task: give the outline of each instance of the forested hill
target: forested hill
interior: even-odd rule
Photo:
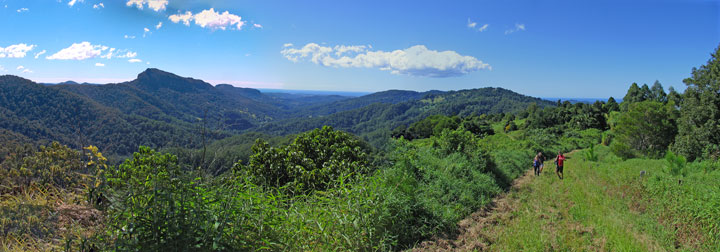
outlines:
[[[257,131],[274,135],[284,135],[298,133],[327,125],[359,135],[376,146],[380,146],[388,139],[393,128],[407,126],[424,118],[431,115],[457,115],[462,116],[516,112],[526,109],[530,104],[535,103],[540,107],[553,106],[555,103],[537,98],[526,96],[503,88],[482,88],[476,89],[444,92],[440,91],[431,91],[424,93],[418,93],[410,91],[387,91],[333,103],[352,108],[354,102],[364,103],[368,100],[374,99],[380,101],[354,109],[323,116],[307,118],[301,117],[270,123],[256,129]],[[392,100],[385,95],[394,93],[401,93],[403,98]],[[398,102],[403,99],[407,101]]]
[[[47,87],[16,76],[5,75],[0,77],[0,128],[7,130],[6,134],[13,135],[20,134],[35,142],[50,141],[57,141],[75,147],[85,146],[91,144],[102,146],[105,151],[116,154],[125,155],[137,150],[137,145],[162,146],[174,145],[185,146],[198,146],[199,139],[189,126],[177,125],[153,120],[146,117],[123,113],[116,109],[105,106],[85,97],[59,89]],[[216,134],[215,138],[221,137]]]
[[[328,125],[357,134],[377,146],[381,146],[395,127],[406,126],[430,115],[436,114],[465,116],[473,114],[515,112],[521,110],[534,103],[541,107],[554,105],[553,103],[499,88],[489,88],[455,91],[431,91],[423,92],[390,90],[353,98],[334,95],[266,94],[252,88],[240,88],[224,84],[213,86],[201,80],[183,77],[156,69],[147,69],[134,80],[117,84],[85,85],[70,82],[54,85],[40,84],[15,76],[1,76],[2,85],[0,107],[0,129],[4,129],[2,135],[9,139],[29,139],[35,142],[57,141],[75,148],[92,144],[109,154],[124,156],[136,151],[138,146],[195,148],[232,135],[255,131],[277,136],[294,134]]]

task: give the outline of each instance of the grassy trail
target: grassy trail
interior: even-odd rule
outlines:
[[[640,187],[642,177],[636,169],[620,169],[604,163],[584,162],[580,154],[569,154],[565,167],[565,180],[560,180],[555,174],[555,166],[553,161],[548,161],[541,175],[537,177],[530,171],[516,181],[509,192],[495,199],[490,207],[475,213],[460,223],[459,235],[453,240],[445,240],[441,239],[425,242],[415,249],[419,251],[441,251],[446,250],[477,251],[658,251],[692,249],[684,244],[678,244],[674,235],[649,214],[644,214],[648,204],[643,202]]]

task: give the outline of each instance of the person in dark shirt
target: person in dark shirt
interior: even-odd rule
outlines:
[[[538,174],[541,173],[544,167],[544,163],[546,160],[546,159],[542,153],[543,152],[538,152],[537,156],[539,161],[539,170]]]

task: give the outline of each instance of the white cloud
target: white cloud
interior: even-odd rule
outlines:
[[[29,69],[25,69],[21,72],[24,73],[33,73],[33,71]]]
[[[176,23],[181,22],[187,26],[189,26],[193,18],[193,14],[189,11],[185,12],[187,13],[181,14],[174,14],[169,16],[169,19],[174,23]]]
[[[128,51],[123,54],[118,55],[117,57],[120,58],[135,58],[137,55],[137,53],[135,52]]]
[[[136,59],[132,58],[134,59],[129,59],[128,62],[133,63],[138,63],[143,61],[139,59]]]
[[[253,23],[253,27],[258,28],[263,28],[263,26],[259,24],[255,23],[254,25]]]
[[[515,27],[513,29],[509,29],[505,31],[506,36],[508,34],[510,34],[519,31],[524,31],[526,28],[524,24],[515,24]]]
[[[1,64],[0,67],[0,72],[6,72],[7,71]]]
[[[145,4],[151,9],[157,12],[162,11],[160,10],[165,10],[167,5],[168,5],[168,0],[129,0],[126,2],[126,6],[130,7],[134,5],[139,9],[143,9]]]
[[[294,45],[291,43],[286,43],[282,46],[285,47],[291,47]]]
[[[476,22],[472,22],[469,18],[468,20],[467,27],[470,28],[474,28],[478,25],[477,24]]]
[[[483,69],[492,69],[489,65],[471,56],[463,56],[454,51],[438,51],[430,50],[421,44],[406,49],[389,52],[368,50],[369,46],[345,46],[325,47],[312,42],[299,49],[287,46],[280,53],[289,60],[296,62],[302,59],[324,66],[335,67],[377,68],[384,71],[389,71],[394,74],[405,74],[413,76],[434,77],[446,77],[459,76]]]
[[[190,22],[194,20],[196,25],[213,30],[226,30],[227,28],[240,30],[245,24],[241,17],[237,15],[231,14],[227,11],[222,13],[214,11],[214,7],[208,10],[204,10],[198,13],[194,14],[188,11],[182,14],[175,14],[168,17],[173,23],[177,23],[181,22],[187,26],[189,26]]]
[[[46,59],[55,60],[53,59],[64,60],[83,60],[98,57],[110,59],[112,55],[116,48],[109,48],[108,46],[100,45],[93,45],[86,41],[79,43],[74,43],[69,47],[65,48],[54,54],[46,57]],[[109,52],[105,55],[102,55],[103,52]]]
[[[124,35],[124,38],[127,39],[133,39],[136,37],[134,36]]]
[[[81,3],[85,1],[83,0],[72,0],[68,2],[68,6],[72,7],[73,6],[78,2],[82,2]]]
[[[42,51],[35,54],[34,58],[37,59],[39,58],[39,56],[46,53],[46,50],[42,50]]]
[[[478,31],[481,32],[485,31],[489,26],[489,24],[484,24],[477,28],[478,24],[477,22],[472,22],[469,18],[468,20],[467,27],[471,29],[476,29],[476,27]]]
[[[16,11],[19,13],[26,12],[30,10],[27,8],[21,8]]]
[[[147,34],[150,33],[150,32],[149,28],[146,27],[142,30],[144,30],[143,35],[143,37],[146,37]]]
[[[95,4],[93,5],[93,9],[98,9],[103,8],[105,7],[103,3],[101,2],[102,3]]]
[[[162,26],[162,22],[160,22],[155,26],[156,30],[161,28]]]
[[[4,47],[0,47],[0,58],[23,58],[26,56],[27,52],[32,50],[37,45],[29,45],[22,43],[19,44],[11,45],[7,47],[3,48]]]
[[[95,66],[99,67],[103,67],[106,65],[102,63],[95,63]]]
[[[111,59],[114,57],[117,58],[133,58],[137,56],[137,53],[125,49],[117,50],[115,49],[117,48],[110,48],[105,55],[100,56],[100,58]]]
[[[16,70],[20,70],[26,68],[24,66],[20,65],[17,67],[16,66]]]
[[[485,24],[479,28],[478,27],[478,31],[482,32],[486,30],[487,30],[487,29],[489,26],[489,24]]]

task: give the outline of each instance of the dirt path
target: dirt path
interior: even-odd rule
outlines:
[[[517,208],[519,204],[519,199],[511,197],[508,195],[530,190],[529,186],[535,178],[531,168],[522,176],[514,180],[510,190],[499,195],[493,199],[490,205],[472,214],[458,223],[458,235],[454,240],[439,238],[423,242],[411,251],[483,251],[488,249],[488,246],[492,244],[495,236],[489,233],[494,231],[491,227],[496,225],[502,222],[513,218],[513,213]],[[543,176],[554,176],[554,171],[549,164],[554,164],[554,159],[546,161]],[[577,152],[577,150],[564,154],[570,156]]]

